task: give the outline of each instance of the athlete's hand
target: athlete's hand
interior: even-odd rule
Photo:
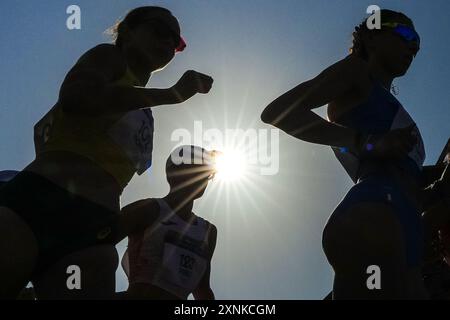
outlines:
[[[211,89],[213,83],[213,79],[209,76],[192,70],[188,70],[184,74],[176,84],[172,88],[176,95],[179,102],[184,102],[198,93],[204,94],[208,93]]]
[[[393,130],[383,135],[376,140],[371,147],[373,155],[378,158],[387,159],[398,159],[405,158],[413,148],[417,141],[417,137],[414,133],[415,124],[414,124],[407,127]]]

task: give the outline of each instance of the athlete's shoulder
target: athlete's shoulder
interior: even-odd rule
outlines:
[[[152,198],[148,198],[146,199],[142,199],[131,203],[123,207],[121,211],[128,211],[142,209],[150,210],[155,209],[159,209],[159,205],[157,199]]]
[[[217,235],[217,227],[212,223],[208,221],[209,231],[212,233]]]
[[[357,56],[353,55],[348,55],[348,56],[337,62],[329,68],[333,71],[340,73],[343,76],[347,76],[357,81],[364,79],[369,77],[369,69],[367,61]]]
[[[337,94],[341,94],[362,86],[366,86],[369,82],[366,82],[369,80],[368,65],[363,59],[350,55],[333,64],[320,73],[318,76],[311,81],[313,88],[320,88],[318,95],[322,95],[322,91],[328,92],[335,92],[334,96]]]
[[[157,199],[149,198],[133,202],[133,203],[129,204],[121,209],[122,214],[126,217],[127,216],[134,220],[138,221],[142,225],[150,226],[158,220],[160,216],[160,207]]]
[[[124,58],[121,52],[115,45],[111,44],[100,44],[88,50],[79,58],[78,63],[82,63],[94,61],[101,62],[101,61],[112,62],[120,62],[120,61],[124,62]]]
[[[213,240],[215,242],[217,238],[218,231],[217,227],[213,224],[209,222],[208,223],[208,238],[211,240],[209,241]]]
[[[123,231],[121,231],[121,235],[123,238],[132,234],[137,234],[154,225],[158,221],[159,217],[159,206],[157,202],[153,199],[144,199],[137,201],[133,202],[123,207],[119,216],[118,221],[119,229]]]
[[[193,212],[192,213],[196,219],[197,221],[202,222],[204,223],[207,229],[208,229],[212,226],[214,225],[211,222],[204,218],[198,215]]]
[[[100,44],[85,52],[79,59],[75,65],[75,69],[82,68],[95,69],[103,73],[108,73],[112,77],[123,74],[125,71],[127,66],[126,61],[121,51],[115,45],[111,44]]]
[[[217,235],[217,227],[212,223],[206,219],[192,212],[192,213],[195,217],[197,221],[202,222],[204,223],[206,231],[208,234],[208,236],[213,235],[215,238]]]

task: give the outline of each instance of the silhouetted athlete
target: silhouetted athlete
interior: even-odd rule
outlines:
[[[208,93],[212,85],[212,78],[194,71],[187,71],[173,87],[166,89],[154,89],[144,88],[152,73],[163,68],[173,59],[176,52],[184,50],[185,44],[180,35],[180,27],[176,18],[166,9],[158,7],[141,7],[131,11],[117,26],[115,44],[101,44],[85,53],[68,73],[61,87],[57,103],[45,117],[35,126],[36,159],[0,190],[0,298],[14,298],[25,285],[32,279],[39,299],[66,298],[108,298],[113,295],[115,287],[115,272],[118,262],[117,253],[114,246],[117,240],[117,217],[120,211],[119,197],[135,173],[142,174],[151,164],[153,137],[153,120],[151,107],[181,103],[198,93]],[[80,266],[82,290],[68,290],[66,283],[68,276],[66,268],[71,265]]]
[[[450,198],[447,196],[441,197],[435,188],[439,188],[446,179],[445,175],[450,173],[450,171],[446,171],[450,162],[450,140],[435,166],[426,166],[423,168],[424,180],[424,185],[431,185],[424,190],[424,200],[429,202],[428,209],[423,215],[425,235],[424,262],[422,272],[425,286],[431,299],[438,300],[446,300],[450,299],[450,253],[449,235],[450,209]],[[332,300],[332,292],[323,299],[328,300]]]
[[[393,79],[405,75],[420,47],[420,39],[411,20],[402,13],[381,9],[381,30],[369,29],[365,21],[355,28],[353,44],[350,55],[327,69],[315,78],[299,85],[272,102],[264,111],[261,117],[264,122],[274,125],[292,136],[308,142],[331,146],[336,156],[355,184],[336,208],[326,224],[323,235],[323,249],[335,273],[333,291],[333,299],[393,299],[398,298],[419,299],[428,297],[422,278],[424,234],[421,213],[436,200],[423,190],[423,165],[425,154],[422,138],[414,121],[396,98],[390,92]],[[370,265],[380,267],[382,286],[381,290],[370,290],[368,285]],[[328,103],[328,121],[311,111]]]
[[[122,265],[129,279],[129,285],[126,295],[126,299],[147,299],[151,300],[160,299],[170,300],[187,299],[191,292],[195,299],[214,299],[214,294],[210,286],[210,280],[211,260],[216,246],[217,230],[214,225],[192,212],[193,203],[203,195],[210,179],[214,176],[214,152],[209,152],[202,148],[194,146],[182,146],[175,149],[168,158],[166,164],[166,173],[170,188],[170,192],[162,199],[147,199],[135,202],[125,207],[122,211],[122,228],[129,236],[128,248],[122,260]]]

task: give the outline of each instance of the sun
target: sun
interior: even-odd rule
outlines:
[[[215,162],[216,176],[218,180],[225,181],[235,181],[241,178],[245,175],[246,169],[246,160],[245,155],[237,150],[227,150],[218,153],[215,158]]]

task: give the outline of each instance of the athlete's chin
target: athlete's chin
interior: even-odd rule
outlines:
[[[204,188],[202,189],[195,194],[194,199],[198,199],[202,197],[204,195],[206,188]]]
[[[172,56],[166,55],[164,56],[154,55],[147,53],[145,56],[147,65],[149,66],[152,72],[154,71],[158,71],[163,70],[166,66],[170,64],[170,63],[173,58]]]
[[[407,69],[399,71],[395,77],[402,77],[406,75],[409,69]]]
[[[404,63],[400,63],[393,67],[391,69],[394,76],[395,77],[400,77],[406,75],[409,69],[410,69],[411,63],[409,62],[402,62]]]
[[[147,56],[148,56],[150,61],[152,61],[155,66],[159,68],[163,68],[169,64],[174,57],[175,53],[173,49],[163,48],[153,48],[148,52]]]
[[[402,77],[402,76],[406,75],[409,69],[409,66],[405,67],[401,67],[393,68],[391,70],[391,74],[393,77],[394,78]]]
[[[197,199],[202,197],[204,194],[205,190],[200,191],[198,194],[197,194],[195,198]]]
[[[170,60],[168,61],[156,61],[156,62],[152,64],[152,67],[153,71],[160,71],[162,70],[170,64]]]

